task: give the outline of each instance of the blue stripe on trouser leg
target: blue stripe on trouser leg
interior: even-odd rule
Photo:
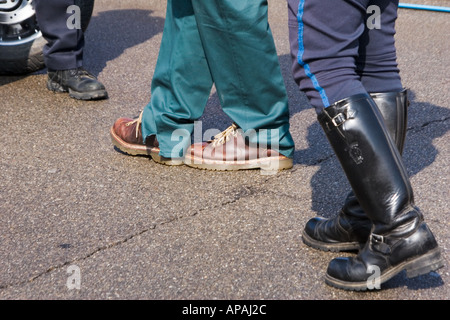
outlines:
[[[305,0],[299,1],[297,17],[298,27],[298,46],[297,61],[301,67],[303,67],[305,74],[310,80],[314,88],[319,94],[319,95],[324,107],[328,107],[330,104],[327,96],[324,89],[320,85],[315,75],[311,71],[309,64],[304,62],[303,59],[304,49],[305,51],[303,38],[304,36],[304,29],[303,20],[304,8]]]
[[[401,90],[401,85],[396,66],[395,46],[393,41],[396,1],[379,0],[288,0],[289,14],[289,27],[294,79],[319,113],[322,108],[355,94],[371,91],[383,92]],[[379,6],[382,17],[382,31],[372,32],[366,31],[367,9],[371,5]],[[364,48],[371,52],[363,52]]]

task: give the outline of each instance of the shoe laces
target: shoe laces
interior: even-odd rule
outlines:
[[[84,76],[86,76],[93,79],[96,79],[96,77],[91,73],[82,67],[79,67],[78,70],[78,74]]]
[[[51,91],[55,93],[58,88],[57,84],[55,80],[57,79],[57,72],[56,72],[52,73],[52,74],[50,78],[50,83],[49,81]]]
[[[50,83],[52,91],[56,92],[57,86],[57,85],[62,83],[62,78],[60,77],[60,73],[62,73],[62,70],[58,70],[51,73],[52,74],[50,78]],[[71,69],[70,68],[69,73],[76,77],[82,77],[84,76],[93,79],[97,79],[93,75],[82,67],[77,67],[79,68]]]
[[[73,76],[77,77],[81,77],[80,78],[84,76],[93,79],[97,79],[92,74],[82,67],[80,67],[70,70],[70,72]]]
[[[142,121],[143,111],[142,111],[139,116],[139,117],[125,124],[127,126],[129,126],[136,123],[136,138],[138,138],[139,132],[139,126],[141,125]]]
[[[229,141],[231,137],[232,136],[236,137],[238,135],[238,131],[239,127],[234,123],[222,132],[214,136],[214,140],[212,142],[212,146],[215,147],[219,145],[222,145]]]

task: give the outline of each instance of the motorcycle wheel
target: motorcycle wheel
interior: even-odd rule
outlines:
[[[45,65],[42,51],[46,41],[43,37],[38,25],[31,0],[20,0],[18,1],[6,1],[4,4],[0,4],[0,75],[18,75],[31,73],[43,69]],[[79,0],[74,3],[80,7],[81,15],[81,26],[83,31],[87,30],[94,7],[94,0]]]

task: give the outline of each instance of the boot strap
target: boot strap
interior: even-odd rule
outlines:
[[[326,115],[327,119],[325,122],[327,128],[330,132],[333,128],[338,128],[348,120],[352,118],[354,114],[347,109],[342,110],[338,113],[334,115],[330,115],[325,108],[324,113]]]
[[[356,114],[355,110],[351,108],[351,103],[349,103],[348,99],[343,99],[336,102],[328,107],[323,109],[324,118],[323,116],[321,120],[319,115],[319,120],[325,122],[327,128],[330,132],[333,128],[337,128],[339,127],[348,120],[354,118]],[[370,97],[366,94],[357,94],[352,97],[352,102],[357,102],[355,101],[367,99]]]
[[[342,113],[339,113],[332,118],[331,119],[331,123],[336,127],[337,127],[343,124],[348,118],[346,114]]]
[[[348,140],[344,129],[339,126],[343,125],[347,121],[356,117],[357,112],[348,106],[346,106],[337,110],[330,109],[332,112],[337,111],[336,115],[335,113],[330,114],[326,107],[323,112],[327,119],[320,120],[325,124],[327,131],[331,131],[335,129],[347,146],[346,149],[350,156],[356,164],[360,164],[363,162],[364,158],[360,149],[357,142],[353,142]]]
[[[370,235],[370,243],[373,249],[380,252],[384,254],[390,254],[391,250],[389,245],[385,242],[385,237],[372,233]]]

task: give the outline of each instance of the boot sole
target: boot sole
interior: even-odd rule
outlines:
[[[283,156],[277,157],[266,158],[262,158],[250,160],[229,161],[211,160],[207,160],[190,156],[185,156],[184,164],[190,167],[207,170],[220,171],[231,171],[242,170],[259,169],[267,171],[279,171],[289,169],[293,167],[293,159],[288,158]]]
[[[112,127],[111,126],[110,132],[111,140],[114,146],[124,153],[129,155],[136,156],[151,156],[152,160],[158,163],[166,165],[174,166],[183,165],[183,160],[179,159],[175,160],[175,159],[166,158],[159,155],[160,149],[155,147],[151,148],[144,145],[139,145],[127,143],[118,136],[117,136]]]
[[[81,100],[96,100],[105,99],[109,96],[108,95],[106,90],[100,90],[85,92],[78,92],[73,90],[69,88],[69,96],[76,99]]]
[[[360,249],[365,245],[358,242],[349,242],[329,243],[323,242],[310,237],[304,230],[302,234],[302,239],[305,244],[315,249],[328,252],[355,251]]]
[[[406,274],[408,278],[412,278],[429,273],[430,272],[435,271],[444,266],[441,256],[441,249],[436,248],[422,255],[405,261],[396,266],[386,270],[380,275],[379,284],[381,285],[395,276],[404,270],[406,270]],[[326,274],[325,281],[328,285],[345,290],[360,291],[379,289],[368,285],[368,281],[360,282],[349,282],[334,278]]]

